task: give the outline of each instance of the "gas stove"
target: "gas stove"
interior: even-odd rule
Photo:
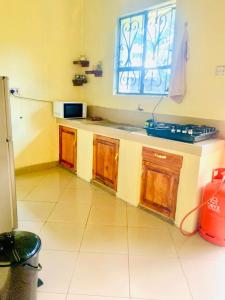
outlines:
[[[157,122],[153,120],[150,119],[145,122],[145,126],[144,127],[146,130],[148,135],[174,140],[190,143],[194,143],[209,139],[213,137],[214,137],[217,132],[216,128],[214,127],[209,127],[204,125],[182,124],[171,123]]]

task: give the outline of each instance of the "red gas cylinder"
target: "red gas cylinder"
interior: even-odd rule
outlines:
[[[225,169],[223,168],[213,170],[212,181],[205,186],[202,202],[203,205],[200,212],[199,223],[199,232],[202,237],[206,240],[217,245],[221,246],[225,246]]]

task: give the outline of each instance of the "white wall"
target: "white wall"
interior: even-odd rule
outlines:
[[[6,1],[0,0],[0,24],[1,28],[0,35],[0,69],[1,75],[5,75],[9,77],[10,81],[10,87],[18,87],[22,96],[51,100],[60,99],[74,100],[79,98],[80,89],[72,86],[72,79],[75,72],[75,68],[72,62],[80,53],[80,48],[81,32],[80,28],[81,20],[81,0],[30,0],[12,0]],[[17,168],[57,160],[58,158],[58,147],[56,129],[57,129],[55,120],[52,116],[52,111],[51,104],[40,102],[27,101],[13,98],[11,99],[12,109],[13,132],[16,166]]]
[[[225,65],[225,33],[224,35],[225,21],[224,15],[225,7],[225,0],[219,0],[215,1],[209,0],[177,0],[177,12],[176,41],[179,43],[183,29],[184,22],[188,21],[189,25],[190,43],[190,59],[188,65],[188,92],[182,104],[177,104],[169,99],[165,99],[158,109],[158,113],[214,119],[221,120],[225,120],[225,77],[215,77],[215,67],[218,65]],[[111,1],[99,0],[84,0],[84,52],[90,59],[93,64],[100,60],[103,61],[104,71],[104,78],[96,78],[89,76],[90,82],[83,90],[83,97],[89,104],[114,108],[136,110],[139,103],[144,107],[145,111],[151,112],[157,100],[156,98],[145,96],[113,96],[113,88],[115,36],[116,30],[117,20],[120,16],[145,9],[162,1],[158,0],[115,0]]]
[[[0,23],[1,27],[0,36],[0,65],[1,75],[7,75],[10,79],[10,87],[19,87],[21,95],[50,100],[58,99],[77,100],[81,96],[90,104],[114,108],[135,110],[139,103],[143,105],[146,111],[151,111],[157,100],[148,96],[113,96],[113,79],[115,35],[118,16],[144,9],[161,1],[159,0],[115,0],[111,1],[99,0],[41,0],[35,1],[19,0],[12,0],[6,1],[0,0]],[[214,77],[215,66],[219,64],[225,64],[225,19],[223,15],[225,10],[225,0],[214,1],[210,0],[177,0],[177,36],[179,41],[183,24],[186,19],[189,23],[190,41],[190,60],[188,66],[188,92],[183,103],[179,105],[167,98],[157,111],[160,113],[225,120],[225,77]],[[58,156],[58,149],[55,119],[52,117],[50,104],[38,103],[16,99],[11,99],[12,107],[13,129],[15,144],[16,166],[21,167],[56,160]],[[91,64],[95,64],[98,60],[102,60],[104,65],[104,78],[96,78],[89,76],[90,82],[84,87],[73,87],[71,81],[75,73],[80,70],[71,63],[81,54],[85,54],[91,59]]]
[[[90,182],[92,178],[92,174],[93,156],[93,133],[85,130],[81,129],[77,130],[77,175],[81,178]]]

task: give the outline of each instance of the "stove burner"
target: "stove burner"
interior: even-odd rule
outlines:
[[[169,139],[185,142],[189,143],[193,143],[208,139],[214,137],[217,132],[216,128],[214,127],[209,127],[204,125],[200,125],[186,124],[185,125],[173,123],[168,123],[158,122],[151,120],[147,120],[145,123],[145,127],[144,127],[146,130],[148,135]]]

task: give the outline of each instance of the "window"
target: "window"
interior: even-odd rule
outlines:
[[[117,94],[157,95],[167,95],[168,93],[171,70],[172,55],[174,35],[175,18],[176,7],[174,3],[161,6],[155,7],[146,11],[120,18],[119,23],[118,49],[116,65],[116,90]]]

